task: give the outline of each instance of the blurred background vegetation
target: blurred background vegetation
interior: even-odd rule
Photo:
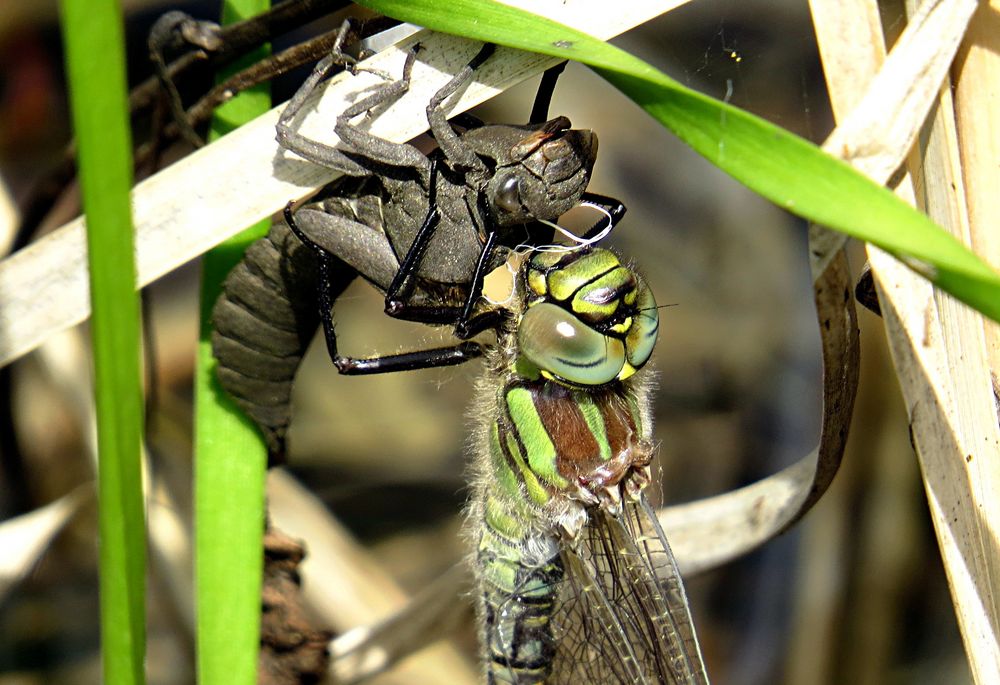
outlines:
[[[656,429],[665,503],[681,502],[733,489],[778,470],[812,449],[818,437],[820,410],[819,342],[812,307],[804,223],[756,197],[702,160],[589,70],[572,64],[558,85],[552,111],[599,133],[600,151],[591,190],[623,199],[630,211],[611,242],[647,275],[663,309],[661,335],[654,359],[658,377]],[[829,492],[797,528],[748,557],[688,581],[688,590],[710,672],[717,683],[959,683],[970,681],[908,434],[905,415],[878,318],[861,309],[862,369],[860,392],[844,465]],[[476,366],[366,378],[338,377],[320,346],[314,345],[298,382],[289,467],[318,494],[406,588],[416,591],[462,558],[461,514],[465,496],[467,421]],[[614,41],[691,87],[754,112],[815,142],[833,127],[806,2],[795,0],[699,0],[661,17]],[[80,419],[88,367],[79,332],[62,337],[3,371],[0,404],[0,520],[27,512],[94,478],[85,447],[91,428]],[[99,682],[95,522],[92,510],[68,528],[26,581],[0,602],[0,685]],[[0,180],[14,205],[25,201],[62,155],[70,136],[56,3],[11,0],[0,5]],[[191,381],[197,323],[197,270],[192,264],[152,285],[147,293],[147,332],[152,340],[149,437],[153,465],[173,493],[183,519],[190,515]],[[354,356],[409,349],[445,334],[383,317],[381,297],[362,282],[354,284],[335,310],[343,351]],[[193,682],[192,639],[154,563],[150,585],[149,682],[167,684]],[[167,3],[127,1],[129,80],[136,84],[151,73],[145,42],[150,25],[167,9],[181,9],[199,18],[218,18],[217,2]],[[525,121],[537,83],[532,80],[474,112],[486,121]],[[57,201],[34,237],[75,217],[80,207],[72,184]],[[295,73],[275,82],[275,103],[288,99],[305,73]],[[189,150],[180,144],[166,153],[163,164]],[[473,659],[472,629],[465,628],[464,644]],[[0,217],[3,229],[17,225],[11,215]],[[16,238],[0,235],[6,249]]]

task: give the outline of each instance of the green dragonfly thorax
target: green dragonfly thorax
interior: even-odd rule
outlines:
[[[562,538],[575,539],[585,519],[583,507],[598,505],[617,511],[623,488],[627,497],[634,499],[649,480],[649,465],[654,451],[643,431],[643,418],[639,400],[645,388],[604,386],[590,390],[573,389],[553,382],[515,379],[502,386],[498,395],[500,415],[491,436],[491,451],[496,469],[511,471],[504,480],[513,487],[502,492],[520,505],[522,484],[530,504],[541,509],[534,512],[520,511],[522,523],[540,519],[544,525],[556,524]]]

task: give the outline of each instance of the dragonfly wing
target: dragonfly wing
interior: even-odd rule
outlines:
[[[558,592],[557,603],[552,616],[553,635],[557,646],[553,664],[552,683],[568,685],[572,683],[608,683],[616,685],[644,685],[648,682],[643,676],[641,667],[629,636],[620,623],[588,560],[579,555],[575,549],[565,548],[561,553],[565,575]]]
[[[707,685],[708,681],[676,562],[644,497],[639,503],[624,503],[621,515],[613,515],[599,508],[589,510],[590,520],[574,548],[563,550],[565,575],[552,621],[557,647],[553,675],[554,683],[620,683],[630,685]]]
[[[620,518],[604,514],[603,520],[616,549],[625,550],[621,567],[629,579],[621,584],[635,589],[623,595],[624,600],[640,609],[645,621],[639,624],[648,650],[644,661],[661,676],[661,682],[688,685],[707,685],[708,680],[682,580],[676,561],[655,515],[646,498],[642,496],[638,502],[626,504]]]

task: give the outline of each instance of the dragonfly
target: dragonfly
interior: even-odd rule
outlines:
[[[242,262],[229,274],[213,312],[213,351],[221,384],[260,428],[274,463],[283,460],[293,378],[316,328],[322,325],[328,354],[340,374],[362,374],[457,364],[482,354],[479,345],[463,342],[494,325],[502,314],[481,300],[483,280],[516,246],[551,243],[556,218],[579,205],[597,208],[604,216],[578,239],[597,240],[616,225],[626,210],[622,202],[586,191],[597,153],[597,136],[590,131],[574,129],[566,116],[543,120],[554,79],[544,80],[529,125],[484,124],[466,117],[458,130],[443,114],[448,98],[467,84],[496,48],[487,44],[431,100],[427,108],[429,127],[439,147],[427,156],[411,144],[399,144],[378,138],[352,123],[354,118],[395,99],[407,90],[419,44],[409,50],[401,78],[385,84],[341,113],[335,130],[346,150],[304,137],[294,129],[293,121],[317,85],[338,65],[356,68],[356,61],[343,52],[343,42],[352,29],[346,22],[330,56],[321,61],[282,113],[277,126],[278,143],[295,154],[346,174],[297,211],[286,207],[284,223],[276,222],[268,235],[251,246]],[[364,360],[339,354],[332,315],[333,303],[358,274],[385,293],[385,310],[390,316],[429,324],[452,325],[461,343],[442,348]]]
[[[536,253],[520,270],[507,324],[497,330],[497,343],[486,352],[485,374],[478,387],[483,409],[476,439],[475,474],[470,520],[476,528],[478,595],[485,680],[492,685],[541,683],[702,684],[708,680],[679,571],[659,523],[643,492],[651,479],[649,372],[641,371],[652,353],[659,329],[655,298],[641,277],[607,249],[596,248]]]
[[[549,251],[556,219],[569,208],[586,203],[606,209],[608,218],[584,234],[588,241],[614,226],[625,210],[585,191],[596,153],[596,136],[570,129],[565,117],[526,126],[473,125],[457,133],[441,114],[427,117],[440,150],[399,168],[411,176],[403,186],[389,183],[380,171],[393,164],[383,155],[364,156],[376,146],[350,126],[350,119],[404,91],[417,50],[410,51],[404,76],[342,113],[337,133],[355,149],[345,155],[361,172],[333,184],[317,201],[295,212],[290,205],[267,237],[253,245],[229,279],[215,310],[213,344],[223,384],[265,430],[272,453],[281,448],[288,419],[288,391],[302,353],[320,322],[331,358],[341,373],[379,373],[457,364],[486,355],[487,374],[479,389],[489,419],[481,427],[471,519],[475,521],[484,676],[490,683],[707,683],[680,576],[664,536],[642,493],[650,479],[649,401],[643,369],[659,329],[655,301],[642,280],[606,249]],[[386,293],[386,313],[431,324],[454,324],[458,338],[493,330],[496,346],[466,339],[454,346],[365,359],[339,356],[330,313],[335,299],[358,274]],[[540,251],[521,272],[514,299],[500,306],[478,307],[482,275],[523,246]],[[320,65],[283,115],[278,140],[300,155],[336,168],[345,152],[297,138],[289,123],[328,65]],[[431,113],[490,55],[486,47],[432,101]],[[461,148],[492,160],[485,174],[462,163]],[[538,173],[540,159],[561,159],[552,176]],[[533,184],[550,199],[527,207]],[[405,211],[382,223],[388,207]],[[501,217],[511,208],[518,218],[510,224]]]

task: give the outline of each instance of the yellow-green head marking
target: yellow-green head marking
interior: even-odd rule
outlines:
[[[544,378],[573,387],[591,387],[627,379],[648,362],[658,334],[658,315],[654,296],[642,279],[630,269],[622,265],[615,253],[602,249],[559,253],[538,253],[525,268],[524,285],[526,293],[526,305],[517,327],[518,369],[531,370],[537,369]]]

